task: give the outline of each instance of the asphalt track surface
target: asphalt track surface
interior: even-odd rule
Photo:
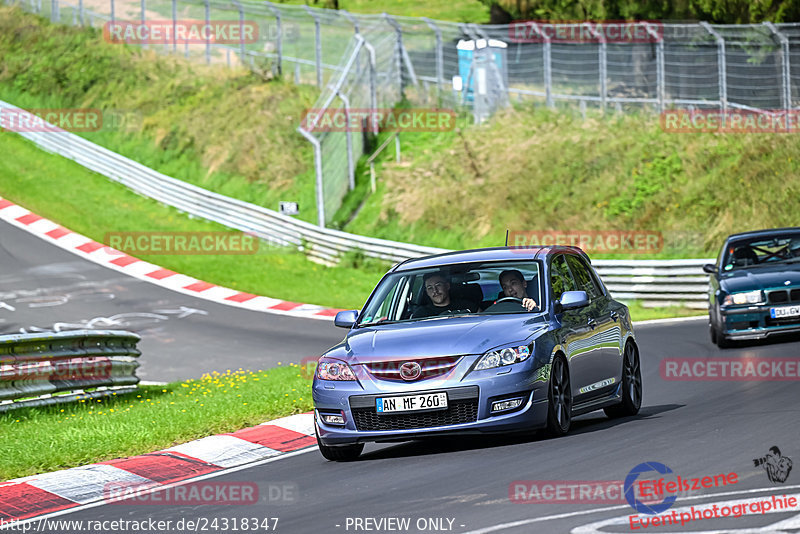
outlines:
[[[317,356],[343,338],[344,330],[334,327],[332,322],[255,312],[185,295],[148,283],[94,263],[46,242],[5,222],[0,223],[0,334],[88,328],[129,330],[141,334],[142,340],[138,345],[142,352],[138,377],[148,381],[169,381],[197,378],[207,372],[239,369],[257,370],[291,362],[300,363],[304,358]]]
[[[660,377],[660,360],[677,357],[798,357],[800,341],[795,337],[721,351],[710,343],[704,320],[637,326],[642,363],[644,398],[639,416],[611,421],[598,411],[575,419],[571,433],[559,439],[510,437],[457,438],[398,444],[368,444],[359,462],[327,463],[314,448],[207,480],[258,484],[261,498],[257,504],[241,506],[203,505],[103,504],[80,509],[51,519],[77,521],[173,521],[163,532],[242,532],[233,520],[279,518],[275,532],[292,533],[386,532],[467,532],[553,533],[631,532],[627,517],[634,512],[628,504],[578,503],[521,504],[509,501],[509,487],[516,481],[565,481],[622,480],[639,462],[661,462],[686,479],[735,472],[739,481],[730,487],[706,489],[678,500],[674,507],[800,493],[800,467],[796,466],[784,483],[769,482],[765,471],[752,462],[777,445],[784,456],[800,463],[800,385],[790,381],[667,381]],[[190,315],[161,324],[155,340],[145,341],[149,368],[172,374],[216,363],[210,352],[237,344],[237,350],[222,353],[240,355],[243,361],[269,365],[279,353],[294,361],[340,337],[323,326],[302,331],[305,321],[223,308],[131,280],[117,280],[108,285],[116,298],[87,303],[78,301],[51,307],[4,315],[3,330],[14,331],[34,320],[36,325],[61,320],[68,311],[73,321],[95,314],[105,305],[113,308],[105,313],[179,306],[201,306],[209,315]],[[84,262],[5,225],[1,228],[4,268],[1,289],[61,286],[80,273],[80,280],[106,281],[120,276]],[[652,527],[634,532],[800,532],[800,506],[793,511],[724,519],[707,519],[679,527]],[[396,523],[377,525],[373,520],[408,517],[410,527],[398,529]],[[70,532],[75,530],[39,523],[38,531]],[[186,520],[198,521],[194,528],[187,527]],[[161,358],[172,360],[171,364],[158,364]]]

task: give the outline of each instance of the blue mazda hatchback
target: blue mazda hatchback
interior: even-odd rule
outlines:
[[[554,437],[568,433],[572,417],[602,408],[611,417],[635,415],[641,406],[642,388],[639,353],[627,307],[612,299],[584,252],[576,247],[550,247],[530,248],[503,247],[449,253],[410,260],[397,264],[382,278],[362,309],[338,312],[334,324],[349,330],[343,341],[327,351],[318,361],[313,386],[317,440],[323,457],[341,462],[358,458],[366,442],[403,441],[446,434],[505,433],[545,429]]]

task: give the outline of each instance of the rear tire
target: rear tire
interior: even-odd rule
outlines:
[[[606,415],[611,418],[616,418],[636,415],[639,411],[642,399],[642,382],[639,356],[637,347],[633,342],[627,342],[623,359],[622,378],[622,402],[616,405],[604,408]]]
[[[554,358],[551,369],[548,393],[547,434],[553,437],[558,437],[567,434],[570,428],[571,422],[572,398],[569,372],[563,356],[559,355]]]
[[[334,461],[343,462],[356,460],[360,455],[364,448],[364,444],[360,443],[352,445],[336,446],[327,446],[322,443],[316,430],[315,431],[319,450],[324,458],[330,461]]]

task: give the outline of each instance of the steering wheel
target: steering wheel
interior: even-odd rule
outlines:
[[[498,304],[505,301],[515,301],[521,304],[522,304],[523,299],[518,298],[514,297],[503,297],[495,302],[494,304]]]

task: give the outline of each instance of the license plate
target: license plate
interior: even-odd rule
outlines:
[[[447,409],[447,395],[444,391],[440,393],[422,394],[404,396],[384,397],[380,397],[376,399],[376,409],[378,413],[387,413],[426,410]]]
[[[771,318],[776,318],[789,317],[800,316],[800,306],[784,306],[786,307],[770,308],[770,314]]]

